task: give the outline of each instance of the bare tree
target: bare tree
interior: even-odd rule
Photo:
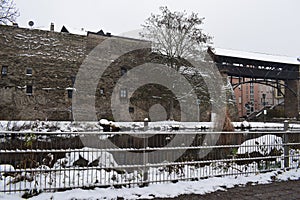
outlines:
[[[152,41],[152,50],[163,57],[167,61],[165,64],[170,67],[183,74],[191,74],[191,70],[195,75],[198,73],[189,67],[183,67],[184,59],[193,58],[196,56],[204,59],[204,54],[208,45],[211,44],[211,37],[207,34],[203,32],[201,27],[203,24],[204,18],[200,18],[197,13],[188,14],[185,12],[172,12],[166,7],[160,7],[160,14],[152,14],[145,22],[142,26],[144,31],[140,35],[147,40]],[[180,99],[187,97],[195,90],[203,90],[202,86],[203,82],[201,76],[197,75],[199,80],[198,82],[191,91],[186,91]],[[179,100],[178,98],[172,98],[164,97],[168,99],[169,105],[169,119],[173,119],[173,115],[174,101]],[[173,88],[181,87],[182,83],[177,80],[173,80]],[[186,69],[189,73],[185,73]]]
[[[15,6],[15,4],[13,0],[0,0],[0,24],[8,24],[9,22],[14,23],[16,19],[19,15],[19,11],[18,10]]]
[[[144,38],[154,42],[152,47],[155,52],[159,53],[168,57],[172,61],[168,64],[172,67],[176,67],[177,71],[179,70],[179,66],[174,66],[174,62],[172,60],[180,58],[186,58],[190,56],[202,54],[206,46],[211,43],[211,37],[203,32],[200,26],[203,24],[204,18],[199,18],[197,13],[192,13],[189,15],[185,12],[172,12],[166,7],[160,7],[161,14],[153,14],[147,19],[143,25],[143,32],[139,34]]]

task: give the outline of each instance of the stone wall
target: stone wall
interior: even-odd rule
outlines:
[[[299,80],[289,80],[285,81],[285,83],[287,86],[285,90],[284,105],[285,117],[298,118],[299,118],[300,114],[298,111],[300,110],[299,103]]]
[[[72,87],[72,82],[71,77],[75,76],[79,67],[87,53],[86,47],[87,37],[63,33],[59,33],[47,31],[25,29],[9,26],[0,26],[0,63],[1,67],[6,66],[8,70],[6,75],[2,75],[0,79],[0,96],[2,101],[0,101],[0,119],[11,120],[70,120],[70,112],[69,108],[71,104],[66,88]],[[32,94],[26,94],[26,88],[32,86]],[[33,74],[26,74],[27,69],[31,69]]]
[[[89,118],[89,107],[95,107],[96,119],[106,118],[114,120],[111,108],[111,95],[117,83],[117,81],[122,75],[122,68],[129,70],[144,63],[153,62],[165,64],[164,58],[155,56],[150,52],[149,43],[143,41],[126,38],[118,38],[122,45],[133,47],[142,43],[144,48],[117,56],[122,51],[110,53],[110,49],[116,44],[112,43],[104,53],[111,54],[108,58],[111,62],[106,70],[101,77],[97,77],[93,72],[98,70],[97,63],[91,65],[86,72],[87,76],[86,81],[79,83],[76,91],[72,89],[78,80],[77,76],[80,68],[93,49],[103,42],[108,37],[94,33],[90,33],[86,36],[75,35],[73,34],[22,28],[0,25],[0,69],[7,68],[7,74],[2,74],[0,78],[0,120],[74,120],[72,102],[74,99],[74,92],[78,93],[82,92],[92,84],[96,84],[96,90],[83,97],[87,99],[80,109],[82,115],[77,120],[95,120]],[[149,116],[149,110],[153,105],[160,104],[167,111],[167,118],[170,118],[170,110],[173,106],[174,120],[180,120],[180,108],[179,104],[176,100],[170,106],[170,97],[174,94],[167,90],[153,85],[145,89],[142,88],[133,93],[132,99],[123,99],[120,104],[128,104],[131,109],[130,115],[134,121],[139,121]],[[202,81],[202,87],[196,91],[199,98],[203,100],[200,108],[202,121],[209,121],[211,108],[205,85],[200,77],[185,75],[192,83],[197,84]],[[165,98],[157,99],[151,97],[154,96],[165,96]],[[129,108],[125,108],[122,112],[129,112]],[[128,93],[133,91],[128,87]],[[130,81],[134,82],[135,78]],[[98,62],[97,58],[94,62]]]

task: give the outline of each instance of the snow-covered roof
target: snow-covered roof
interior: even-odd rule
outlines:
[[[300,65],[300,63],[299,59],[292,57],[283,56],[279,55],[273,55],[264,53],[248,52],[233,50],[218,48],[214,48],[213,52],[214,52],[215,55],[231,57],[249,59],[263,61],[279,63],[290,64]]]
[[[87,32],[84,28],[78,29],[70,27],[66,27],[66,29],[67,29],[69,33],[73,34],[86,36],[87,34]]]
[[[74,28],[65,26],[65,27],[70,34],[80,35],[85,36],[87,35],[87,31],[83,28],[79,29],[80,28]],[[33,29],[43,30],[46,31],[50,31],[50,27],[46,26],[42,26],[38,27],[33,27]],[[61,30],[63,26],[59,27],[55,27],[55,32],[61,32]]]

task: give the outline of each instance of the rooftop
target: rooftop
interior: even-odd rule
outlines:
[[[300,61],[299,58],[290,57],[278,55],[264,54],[266,53],[249,52],[233,50],[219,48],[215,48],[211,51],[216,55],[219,56],[223,56],[237,58],[241,58],[254,60],[271,62],[288,64],[299,65],[300,65]]]

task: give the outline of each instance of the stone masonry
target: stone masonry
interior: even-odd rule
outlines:
[[[22,28],[12,26],[0,25],[0,66],[1,70],[0,85],[0,120],[73,120],[72,107],[72,98],[75,90],[74,85],[79,68],[92,50],[99,44],[112,35],[106,35],[102,32],[94,33],[90,32],[85,36],[77,35],[64,32],[59,32]],[[95,97],[95,104],[85,106],[94,106],[96,110],[97,119],[106,118],[114,120],[111,109],[111,94],[115,86],[118,79],[128,71],[134,67],[147,62],[164,63],[164,58],[155,56],[150,52],[149,43],[147,43],[146,48],[131,52],[113,60],[101,78],[97,79],[97,88],[94,94],[89,94]],[[121,103],[129,103],[129,108],[123,112],[129,112],[134,121],[139,121],[149,116],[148,112],[152,105],[160,104],[166,111],[166,118],[170,118],[171,108],[174,115],[174,120],[180,120],[180,108],[179,103],[175,100],[170,106],[170,99],[173,95],[171,91],[158,85],[149,84],[149,87],[139,88],[130,99],[122,98]],[[196,84],[200,82],[201,88],[196,91],[197,95],[202,101],[200,107],[202,121],[206,121],[210,120],[210,108],[209,99],[207,95],[207,89],[201,78],[196,78],[192,75],[187,75],[188,79]],[[133,45],[139,42],[147,42],[128,38],[121,38],[125,45]],[[164,98],[151,98],[154,96],[164,96]],[[83,117],[79,120],[91,120]],[[90,85],[84,85],[86,88]],[[83,114],[85,109],[83,105]]]
[[[72,87],[72,77],[76,75],[78,68],[85,57],[87,53],[87,37],[81,36],[47,31],[26,29],[10,26],[0,26],[0,60],[2,71],[0,82],[0,120],[66,120],[70,119],[70,110],[71,100],[68,96],[68,92],[65,88]],[[7,67],[7,74],[3,74],[3,67]]]

